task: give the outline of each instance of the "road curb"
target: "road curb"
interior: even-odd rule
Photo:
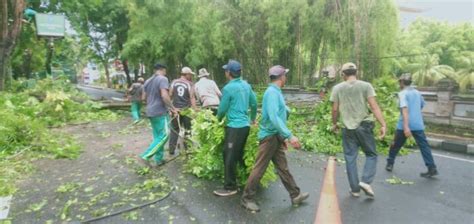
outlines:
[[[455,152],[474,155],[474,144],[471,144],[463,142],[459,142],[451,140],[445,140],[437,138],[429,137],[427,137],[428,144],[433,148],[445,151]]]
[[[474,155],[474,144],[468,144],[467,147],[467,153],[473,155]]]

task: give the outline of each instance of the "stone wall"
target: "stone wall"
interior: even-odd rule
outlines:
[[[425,121],[429,123],[443,124],[464,127],[468,127],[474,130],[474,95],[463,95],[455,93],[456,92],[456,88],[443,82],[441,86],[426,88],[418,88],[424,97],[426,104],[423,110]]]

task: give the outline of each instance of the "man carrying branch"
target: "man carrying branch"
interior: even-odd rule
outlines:
[[[224,65],[225,75],[229,81],[223,89],[222,99],[218,109],[217,117],[220,121],[226,116],[226,123],[223,152],[224,162],[224,188],[213,191],[215,195],[225,197],[237,194],[237,164],[244,164],[243,158],[245,145],[250,131],[250,122],[255,123],[257,108],[257,103],[255,94],[249,84],[241,79],[241,64],[237,61],[233,60],[229,60],[228,64]],[[249,117],[249,107],[251,112]]]

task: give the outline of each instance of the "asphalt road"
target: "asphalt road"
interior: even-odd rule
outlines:
[[[435,151],[435,159],[439,168],[440,174],[437,178],[427,179],[419,177],[419,173],[425,169],[419,152],[414,152],[407,156],[400,157],[397,161],[394,172],[390,173],[384,170],[385,158],[380,156],[378,166],[378,173],[372,186],[376,194],[376,200],[369,200],[363,196],[357,199],[349,196],[344,164],[339,161],[336,171],[336,182],[343,223],[474,223],[474,157],[470,156]],[[325,156],[304,152],[294,151],[289,153],[290,170],[303,191],[311,192],[307,203],[296,208],[291,206],[287,192],[279,181],[272,183],[269,188],[260,190],[258,198],[262,211],[258,213],[251,213],[243,209],[239,203],[240,195],[227,198],[216,197],[211,193],[215,188],[220,187],[220,183],[200,180],[180,172],[181,161],[168,164],[163,170],[174,180],[177,189],[168,199],[151,207],[139,210],[141,223],[312,223],[315,217],[326,161]],[[396,176],[406,181],[415,182],[410,185],[395,185],[389,184],[386,179]],[[123,219],[119,217],[113,217],[98,223],[123,223]],[[363,156],[358,160],[363,161]]]
[[[77,85],[77,88],[82,91],[89,95],[92,99],[97,100],[112,100],[112,98],[124,98],[124,94],[115,90],[111,89],[102,89],[94,87],[83,85]]]
[[[435,158],[440,174],[435,178],[429,179],[421,178],[418,173],[426,171],[419,151],[415,151],[406,156],[397,158],[394,171],[390,173],[384,170],[385,162],[385,156],[379,156],[376,179],[372,185],[376,194],[376,200],[368,200],[363,195],[359,198],[353,198],[348,194],[349,189],[343,161],[339,162],[336,168],[336,184],[343,223],[474,223],[474,156],[435,151]],[[306,203],[297,208],[291,206],[288,194],[279,180],[268,187],[259,191],[258,199],[262,211],[258,213],[249,213],[240,206],[240,195],[227,198],[216,197],[211,192],[219,187],[222,183],[202,180],[181,172],[182,161],[177,160],[160,169],[164,172],[173,180],[177,188],[168,199],[153,206],[144,208],[139,210],[139,223],[312,223],[315,217],[326,161],[326,156],[306,152],[295,151],[288,153],[290,169],[301,189],[310,192],[310,197]],[[110,90],[102,90],[81,86],[77,87],[97,99],[123,98],[123,94]],[[394,176],[414,183],[406,185],[392,185],[385,180]],[[118,216],[103,220],[97,223],[124,223],[123,217]],[[359,171],[362,171],[363,156],[359,156]]]

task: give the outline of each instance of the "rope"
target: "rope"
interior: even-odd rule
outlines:
[[[176,187],[174,185],[171,190],[164,196],[160,198],[153,201],[149,202],[139,205],[121,210],[118,211],[110,214],[94,218],[89,219],[81,222],[82,223],[90,223],[94,222],[108,218],[122,214],[128,212],[141,208],[151,205],[164,200],[170,196],[173,191],[174,193],[174,191]]]
[[[176,188],[174,185],[171,190],[164,196],[158,199],[142,204],[132,207],[121,210],[118,211],[110,214],[90,219],[80,222],[85,224],[90,223],[105,219],[122,214],[128,212],[154,204],[164,200],[170,196],[171,194]],[[167,125],[171,125],[171,123],[174,119],[178,119],[178,124],[181,130],[181,126],[179,116],[174,116],[168,123]],[[164,165],[173,161],[177,159],[180,156],[176,156],[166,161],[163,165]],[[173,128],[169,128],[179,136],[183,138],[188,139],[192,141],[193,140],[185,136],[180,136]],[[132,124],[131,126],[135,125],[136,124]]]

